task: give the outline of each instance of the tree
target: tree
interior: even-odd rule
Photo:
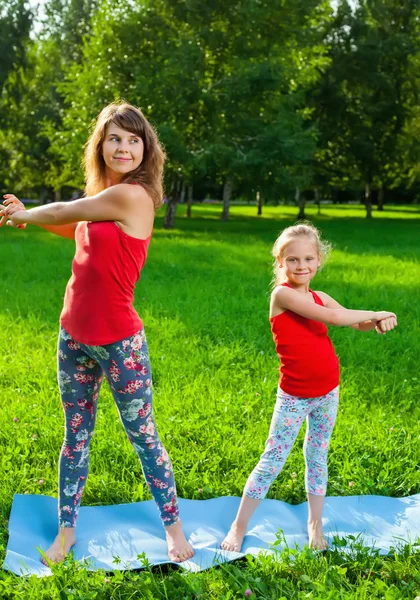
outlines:
[[[365,193],[366,217],[372,216],[372,189],[393,185],[390,164],[395,164],[397,141],[405,124],[410,103],[407,96],[406,83],[410,57],[416,52],[414,32],[419,16],[419,8],[416,0],[409,0],[396,4],[391,0],[361,0],[354,11],[346,0],[341,0],[329,35],[331,64],[315,94],[316,116],[322,133],[318,154],[318,174],[331,168],[329,182],[346,186],[354,181],[363,182]]]
[[[55,133],[60,129],[63,112],[63,101],[60,89],[66,73],[73,61],[78,61],[81,54],[81,40],[87,28],[94,5],[94,0],[75,0],[65,1],[53,0],[45,5],[46,16],[37,40],[29,36],[30,27],[33,15],[29,11],[25,21],[22,7],[17,13],[16,20],[25,24],[23,37],[26,41],[19,54],[20,62],[14,65],[9,72],[3,88],[2,100],[7,106],[7,118],[0,135],[0,151],[5,157],[4,163],[7,167],[3,179],[8,189],[13,189],[17,193],[39,193],[44,199],[53,192],[59,197],[62,185],[67,183],[72,187],[82,185],[82,178],[75,176],[76,170],[73,163],[71,170],[73,178],[62,176],[61,149],[63,138],[55,149],[51,151],[51,141],[60,135]],[[25,4],[15,1],[16,6]]]
[[[14,71],[18,72],[21,67],[25,65],[26,50],[33,19],[33,13],[31,9],[27,7],[25,0],[0,0],[0,51],[2,59],[0,63],[0,88],[3,90],[10,72]]]
[[[29,44],[29,38],[33,17],[32,10],[27,7],[24,0],[12,0],[8,1],[0,0],[0,50],[2,58],[0,65],[0,86],[1,92],[0,103],[1,107],[0,116],[0,155],[1,159],[0,178],[3,183],[2,187],[9,185],[7,177],[10,171],[10,163],[13,158],[13,149],[10,144],[13,137],[19,145],[19,130],[14,132],[14,137],[10,135],[14,130],[15,123],[11,123],[11,114],[14,108],[18,107],[21,99],[21,94],[27,57],[27,48]]]
[[[228,216],[229,199],[235,185],[255,185],[256,180],[273,187],[273,173],[279,171],[281,165],[290,165],[289,178],[293,172],[291,166],[294,159],[309,160],[314,151],[313,130],[303,109],[300,86],[316,78],[323,64],[323,48],[313,43],[321,35],[315,31],[327,14],[327,2],[322,9],[316,1],[268,5],[252,2],[242,5],[224,3],[214,0],[205,4],[198,0],[168,0],[140,6],[125,0],[115,5],[103,2],[93,17],[91,33],[85,38],[82,60],[69,70],[63,89],[68,103],[62,127],[52,149],[62,155],[65,178],[70,182],[71,167],[78,158],[76,146],[81,148],[85,140],[88,123],[107,102],[123,95],[127,100],[143,107],[147,117],[155,124],[168,154],[166,174],[168,194],[166,227],[173,226],[176,207],[181,191],[205,174],[225,184],[225,216]],[[95,64],[95,79],[91,76]]]

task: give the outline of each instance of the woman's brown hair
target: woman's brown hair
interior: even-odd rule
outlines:
[[[140,109],[123,101],[112,103],[105,107],[98,116],[94,129],[85,146],[83,163],[86,183],[85,190],[86,196],[95,195],[106,188],[105,163],[103,157],[102,148],[108,124],[112,122],[118,127],[130,132],[141,138],[144,144],[144,155],[141,164],[134,170],[123,175],[119,181],[121,183],[137,183],[142,185],[153,200],[156,210],[163,204],[163,167],[165,159],[165,154],[154,129],[144,116]]]

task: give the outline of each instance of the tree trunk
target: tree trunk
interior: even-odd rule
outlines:
[[[296,203],[299,207],[298,220],[305,219],[305,206],[306,202],[305,197],[301,192],[300,188],[297,187],[296,190],[295,195],[295,199]]]
[[[181,185],[180,192],[180,197],[179,201],[180,203],[184,203],[185,199],[186,188],[185,183],[183,180]]]
[[[378,211],[383,211],[384,209],[384,186],[381,184],[378,191],[378,201],[377,208],[378,206]]]
[[[176,209],[180,196],[180,182],[175,174],[173,177],[170,193],[168,197],[168,202],[164,219],[164,223],[163,225],[165,229],[170,229],[174,227],[175,221]]]
[[[60,202],[61,200],[61,188],[59,189],[54,191],[54,202]]]
[[[371,188],[371,184],[367,182],[365,182],[365,197],[366,217],[368,219],[372,218],[372,205]]]
[[[257,191],[256,194],[256,201],[258,209],[257,214],[259,216],[263,215],[262,214],[262,202],[261,195],[260,191]]]
[[[187,202],[187,210],[186,214],[187,218],[191,218],[191,214],[193,198],[193,185],[189,185],[188,187]]]
[[[47,203],[48,195],[49,192],[48,192],[47,188],[42,188],[39,200],[40,200],[40,204],[43,205]]]
[[[228,220],[229,214],[230,203],[232,194],[233,183],[231,179],[227,178],[224,185],[223,192],[223,209],[221,217],[222,220]]]
[[[318,213],[319,216],[321,214],[320,205],[320,196],[319,189],[317,188],[315,188],[315,204],[317,205],[318,209],[317,213]]]

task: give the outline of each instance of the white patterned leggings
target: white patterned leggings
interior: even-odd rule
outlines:
[[[328,475],[327,460],[329,444],[337,413],[339,394],[339,386],[324,396],[313,398],[305,398],[297,397],[286,394],[279,388],[277,394],[277,399],[265,448],[257,465],[252,472],[247,481],[244,492],[248,497],[256,499],[263,499],[267,493],[272,483],[281,471],[288,457],[305,417],[307,421],[307,428],[303,448],[306,466],[305,475],[305,486],[307,492],[316,495],[326,495]]]

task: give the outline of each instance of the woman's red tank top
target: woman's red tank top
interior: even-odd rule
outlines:
[[[279,386],[285,393],[295,396],[307,398],[313,398],[325,395],[334,389],[340,383],[339,362],[332,343],[329,337],[326,325],[320,322],[303,317],[289,310],[285,310],[284,312],[270,319],[273,337],[280,360],[280,377]],[[320,297],[310,289],[313,296],[315,303],[324,306]],[[282,285],[292,287],[287,283]]]
[[[60,318],[60,322],[65,330],[78,342],[88,345],[104,345],[116,342],[131,336],[142,328],[142,322],[133,306],[135,285],[146,260],[151,235],[146,239],[137,239],[125,233],[112,221],[101,221],[97,222],[79,222],[75,230],[76,251],[72,266],[72,274],[66,289],[63,308]]]

